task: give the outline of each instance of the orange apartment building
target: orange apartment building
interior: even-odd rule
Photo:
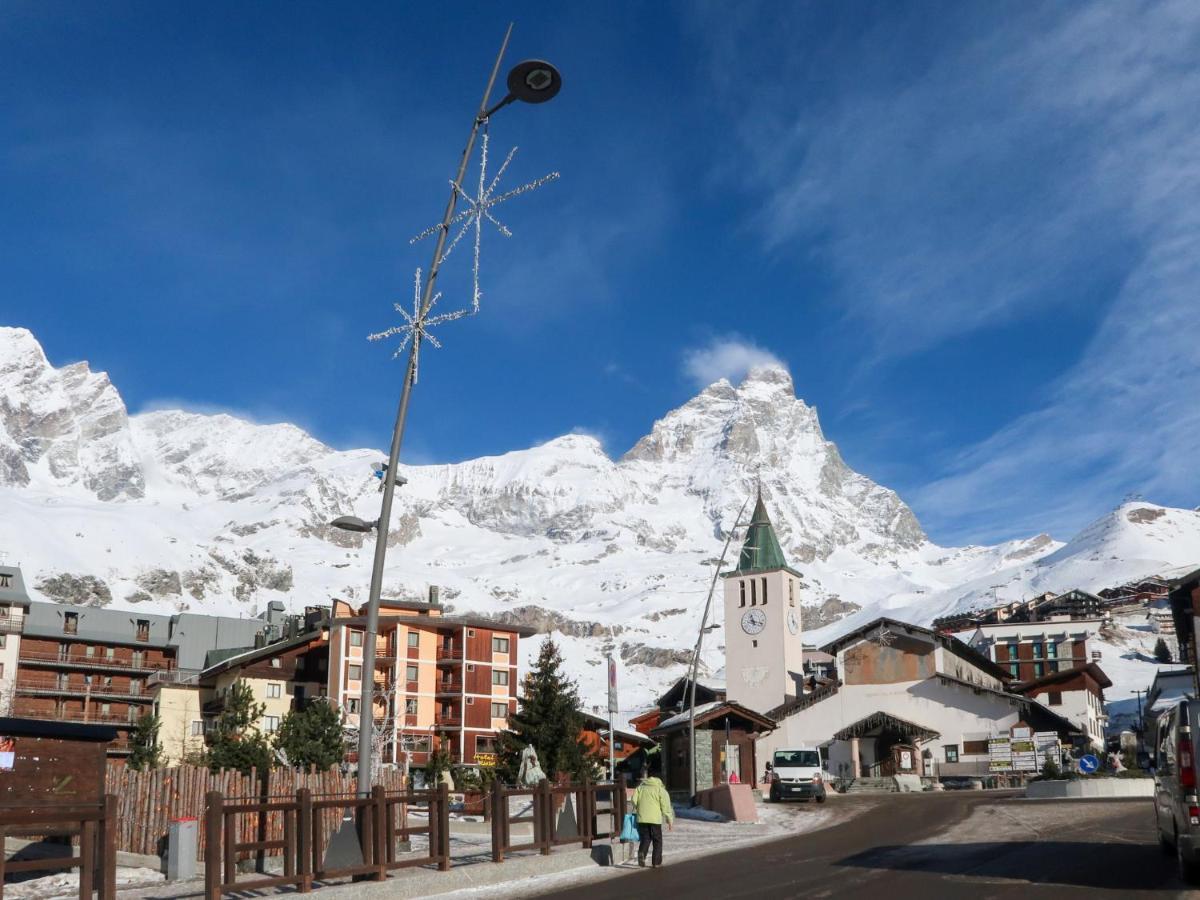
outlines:
[[[381,604],[374,673],[363,673],[363,642],[365,638],[365,607],[355,610],[343,601],[335,601],[329,639],[329,696],[336,700],[351,728],[358,728],[363,677],[373,677],[376,685],[375,719],[389,736],[381,756],[384,763],[397,764],[406,758],[411,766],[425,765],[434,749],[445,748],[456,763],[494,765],[498,736],[516,709],[519,639],[536,633],[530,628],[500,625],[482,618],[448,615],[435,603],[384,600]]]

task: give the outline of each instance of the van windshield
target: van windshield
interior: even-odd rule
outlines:
[[[786,750],[774,752],[773,765],[778,768],[802,767],[815,768],[820,767],[819,753],[814,750]]]

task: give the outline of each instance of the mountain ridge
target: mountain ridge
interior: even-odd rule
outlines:
[[[602,650],[612,644],[622,651],[633,696],[645,700],[679,671],[678,654],[691,644],[714,560],[742,502],[760,485],[789,563],[803,571],[805,616],[823,626],[805,636],[815,643],[867,616],[902,611],[919,625],[948,612],[987,602],[1000,581],[1013,592],[1048,585],[1091,587],[1104,574],[1181,565],[1200,558],[1200,513],[1139,503],[1118,508],[1065,545],[1043,535],[988,546],[949,548],[934,545],[898,494],[849,468],[782,366],[754,368],[738,386],[722,378],[662,417],[625,454],[613,459],[593,437],[569,433],[533,447],[451,464],[402,467],[408,483],[396,496],[385,590],[414,598],[436,583],[449,604],[485,615],[534,616],[557,625],[571,669],[588,697],[603,693]],[[301,607],[337,596],[361,602],[370,571],[371,542],[327,525],[336,515],[378,516],[376,449],[334,450],[291,424],[259,425],[231,416],[164,410],[130,415],[107,376],[79,363],[54,369],[31,332],[0,327],[0,485],[9,513],[0,520],[0,547],[28,561],[26,579],[35,595],[66,602],[95,602],[107,593],[113,606],[248,614],[272,598]],[[709,671],[721,668],[719,636],[704,656]],[[1117,566],[1102,558],[1110,546],[1131,557]],[[70,595],[82,578],[95,579],[83,594]],[[824,623],[822,610],[849,618]]]

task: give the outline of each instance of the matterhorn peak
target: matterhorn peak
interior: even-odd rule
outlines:
[[[781,392],[785,391],[794,398],[795,394],[794,382],[789,370],[784,364],[775,362],[756,365],[749,370],[740,384],[739,389],[744,390],[760,385],[772,388]]]

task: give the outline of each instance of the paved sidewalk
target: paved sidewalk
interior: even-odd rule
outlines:
[[[503,864],[491,863],[489,828],[468,822],[456,822],[451,835],[452,869],[446,873],[422,867],[396,871],[385,882],[353,882],[345,880],[324,883],[317,894],[320,900],[367,900],[378,897],[518,898],[558,887],[640,871],[634,862],[620,864],[624,855],[622,845],[611,845],[618,865],[610,867],[599,866],[591,851],[576,847],[559,847],[546,857],[535,851],[509,855]],[[667,865],[710,854],[824,828],[870,806],[867,802],[848,803],[838,797],[825,804],[768,804],[759,806],[760,822],[751,824],[677,819],[673,830],[663,836]],[[203,877],[184,882],[166,883],[159,874],[143,869],[123,869],[119,891],[123,900],[198,900],[203,897]],[[26,900],[53,900],[77,896],[78,882],[68,875],[7,886],[5,893]],[[265,897],[292,892],[291,888],[256,891],[253,896]],[[414,840],[414,851],[424,848]],[[246,874],[247,881],[261,876]]]

